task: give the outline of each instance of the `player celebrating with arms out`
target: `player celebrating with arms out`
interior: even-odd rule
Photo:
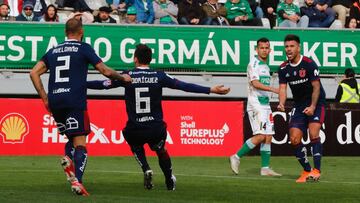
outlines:
[[[230,164],[232,171],[237,175],[239,171],[240,158],[246,154],[252,149],[259,144],[261,144],[260,151],[262,161],[261,166],[260,175],[265,176],[281,176],[281,174],[274,172],[269,166],[270,162],[272,134],[275,134],[271,108],[270,107],[269,100],[270,92],[278,94],[279,88],[270,87],[270,70],[266,62],[271,51],[270,46],[270,41],[266,38],[262,38],[257,41],[256,50],[257,54],[249,63],[247,69],[247,75],[249,83],[248,88],[248,95],[247,110],[252,130],[254,136],[246,141],[238,152],[230,157]]]
[[[64,42],[49,50],[33,68],[30,74],[31,79],[35,88],[45,105],[46,109],[50,112],[56,121],[58,130],[60,134],[65,134],[69,140],[65,146],[65,156],[62,158],[61,163],[68,180],[71,184],[71,188],[74,193],[85,196],[89,195],[82,184],[82,179],[87,161],[86,137],[90,132],[90,123],[87,110],[86,93],[87,92],[86,83],[88,65],[91,64],[101,73],[105,76],[112,79],[117,79],[126,82],[130,82],[131,78],[127,75],[121,75],[115,71],[106,66],[95,52],[95,50],[88,44],[81,42],[84,34],[81,21],[74,19],[69,19],[66,23],[65,33],[68,39]],[[49,70],[48,95],[45,91],[40,76]]]
[[[325,111],[325,92],[320,82],[319,71],[318,67],[314,61],[300,54],[300,40],[298,36],[294,35],[287,35],[284,40],[286,56],[288,60],[281,64],[278,72],[279,76],[279,101],[278,110],[285,111],[285,104],[287,96],[287,84],[289,84],[293,97],[295,103],[291,112],[289,123],[290,142],[295,149],[295,155],[304,170],[296,181],[296,182],[301,183],[305,182],[309,179],[316,181],[320,179],[320,171],[322,152],[322,146],[319,135],[321,126],[324,121]],[[306,147],[302,143],[302,136],[307,135],[307,131],[309,131],[310,138],[314,163],[314,169],[312,169],[308,160]]]
[[[108,89],[122,86],[125,87],[125,100],[128,120],[122,134],[129,145],[144,174],[144,187],[147,189],[153,189],[152,179],[153,173],[147,161],[144,148],[144,144],[148,144],[151,150],[155,151],[158,157],[160,167],[165,177],[165,183],[168,190],[175,190],[176,179],[172,171],[172,165],[171,160],[165,145],[167,134],[167,126],[163,119],[162,103],[162,89],[165,87],[182,90],[187,92],[202,93],[206,93],[227,94],[231,89],[218,85],[211,87],[206,87],[184,82],[176,79],[168,75],[162,71],[150,70],[149,65],[152,59],[152,51],[147,45],[138,44],[134,53],[134,59],[135,69],[124,72],[131,76],[132,80],[132,84],[126,84],[121,81],[113,81],[109,80],[103,81],[88,81],[88,88],[93,89]]]

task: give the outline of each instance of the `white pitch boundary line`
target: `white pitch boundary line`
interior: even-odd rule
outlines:
[[[189,177],[211,178],[228,179],[258,180],[273,181],[290,181],[295,183],[295,179],[276,177],[247,177],[235,175],[224,176],[222,175],[195,175],[187,174],[175,173],[174,175],[178,176]],[[104,173],[135,174],[143,174],[140,172],[124,171],[104,170],[86,170],[87,173]],[[338,181],[332,181],[320,180],[319,182],[323,183],[338,184],[339,184],[360,185],[360,182],[356,182]],[[29,169],[31,170],[16,170],[16,172],[57,172],[61,171],[61,169],[57,170],[40,170],[42,169],[37,170],[33,170]],[[9,172],[14,173],[14,170],[0,170],[0,172]]]

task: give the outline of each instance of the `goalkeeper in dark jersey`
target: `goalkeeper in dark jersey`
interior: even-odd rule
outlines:
[[[143,145],[148,144],[151,150],[155,151],[158,157],[160,167],[164,173],[166,186],[168,190],[175,190],[176,179],[172,172],[172,166],[170,157],[165,147],[165,143],[167,135],[167,126],[163,119],[163,114],[161,102],[162,100],[162,89],[165,87],[182,90],[188,92],[201,93],[210,94],[208,93],[226,94],[231,90],[221,85],[210,87],[205,87],[194,84],[183,82],[172,77],[161,71],[150,70],[149,65],[152,59],[152,52],[150,48],[144,44],[140,44],[136,48],[134,56],[135,69],[123,73],[128,74],[133,78],[131,84],[127,84],[121,81],[116,80],[94,81],[88,82],[88,88],[93,89],[107,89],[119,87],[121,86],[125,88],[125,95],[126,109],[128,117],[127,123],[123,131],[123,134],[133,153],[136,159],[140,165],[144,173],[144,187],[147,189],[153,189],[152,179],[153,173],[147,161]]]

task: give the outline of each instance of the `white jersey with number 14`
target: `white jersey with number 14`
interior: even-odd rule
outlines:
[[[252,85],[251,81],[257,80],[261,83],[267,86],[270,86],[270,82],[271,78],[270,74],[270,70],[267,64],[256,57],[253,57],[250,61],[247,68],[248,86],[248,96],[247,111],[263,109],[271,109],[269,104],[270,96],[270,92],[257,89]]]

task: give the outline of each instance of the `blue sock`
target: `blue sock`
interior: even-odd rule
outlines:
[[[170,179],[172,175],[172,165],[170,157],[166,149],[161,149],[163,150],[156,151],[158,157],[159,165],[166,179]]]
[[[79,182],[82,183],[82,177],[84,173],[87,161],[87,151],[85,146],[77,146],[75,149],[74,157],[75,171],[75,175]]]
[[[75,149],[73,145],[73,142],[69,140],[65,145],[65,155],[67,156],[72,160],[73,160],[75,151]]]
[[[314,164],[314,168],[318,169],[320,171],[321,164],[322,152],[322,145],[320,139],[321,138],[317,138],[313,140],[311,140],[312,151]]]
[[[307,151],[306,147],[302,144],[298,144],[300,145],[295,146],[295,155],[299,162],[301,164],[305,171],[311,171],[311,167],[309,162],[307,158]]]
[[[147,161],[144,148],[142,147],[144,146],[131,146],[131,149],[134,154],[135,158],[138,162],[142,169],[144,173],[148,170],[150,170],[150,167]]]

